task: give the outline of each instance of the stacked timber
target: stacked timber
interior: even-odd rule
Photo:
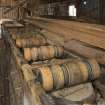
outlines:
[[[35,47],[31,48],[24,48],[24,56],[25,60],[29,61],[33,60],[34,61],[41,60],[45,60],[55,58],[59,58],[63,56],[64,54],[64,48],[63,47],[55,46],[41,46],[38,48]]]
[[[45,91],[52,91],[54,89],[60,89],[65,87],[69,87],[75,85],[89,81],[91,81],[97,79],[99,76],[100,78],[101,71],[100,73],[100,68],[98,64],[95,59],[89,60],[76,60],[78,59],[74,60],[70,62],[65,63],[61,65],[55,65],[42,67],[37,69],[36,72],[37,77]]]

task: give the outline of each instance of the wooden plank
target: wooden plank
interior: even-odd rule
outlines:
[[[91,45],[105,49],[105,38],[104,37],[100,37],[100,35],[97,36],[97,35],[90,34],[86,32],[76,31],[75,29],[73,30],[66,27],[62,25],[60,25],[56,23],[57,24],[53,23],[52,23],[45,21],[41,20],[43,21],[39,20],[41,21],[37,20],[32,21],[34,20],[30,20],[26,19],[25,21],[35,25],[36,26],[37,26],[48,31],[58,35],[64,37],[65,40],[68,41],[72,39],[79,40],[87,43]]]
[[[68,50],[73,52],[81,56],[82,57],[87,58],[91,58],[89,59],[94,58],[101,64],[105,64],[105,51],[104,51],[90,47],[83,45],[83,43],[73,40],[72,40],[66,43],[64,44],[66,45],[64,45],[67,50],[68,48]]]

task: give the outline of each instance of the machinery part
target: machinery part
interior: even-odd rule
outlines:
[[[55,57],[55,58],[59,57],[59,58],[63,56],[64,54],[64,48],[63,47],[53,46],[42,46],[38,48],[33,47],[35,48],[24,48],[24,57],[27,61],[31,61],[31,60],[35,61],[40,60],[46,60],[51,59]],[[29,58],[30,57],[32,58]]]

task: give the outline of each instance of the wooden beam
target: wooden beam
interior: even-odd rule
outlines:
[[[7,13],[14,10],[15,9],[16,9],[21,6],[25,4],[28,0],[24,0],[20,2],[14,6],[10,8],[5,11],[4,10],[4,14],[8,14]]]

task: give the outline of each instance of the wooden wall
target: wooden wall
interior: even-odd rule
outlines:
[[[69,16],[69,7],[68,9],[69,5],[74,4],[75,4],[75,0],[71,0],[70,2],[70,0],[66,1],[66,0],[65,1],[61,0],[60,2],[59,0],[56,2],[51,2],[50,4],[50,2],[46,4],[41,4],[39,7],[39,15],[42,16],[48,15],[53,16]]]
[[[16,0],[0,0],[0,18],[5,18],[18,19],[20,14],[21,16],[22,14],[22,10],[21,12],[20,8],[17,8],[13,10],[8,12],[8,13],[5,14],[4,12],[8,9],[15,6],[16,5],[18,1]]]
[[[79,8],[79,16],[78,14],[79,17],[78,18],[88,19],[86,20],[94,21],[98,23],[100,22],[100,0],[86,0],[86,4],[83,3],[85,2],[81,2]]]
[[[68,12],[68,6],[71,4],[75,4],[75,5],[77,9],[77,19],[90,22],[94,23],[98,23],[105,24],[105,0],[85,0],[86,2],[86,4],[84,4],[84,0],[80,0],[80,2],[78,2],[75,0],[70,0],[66,1],[66,0],[64,1],[62,0],[58,2],[47,2],[47,0],[44,2],[45,1],[41,2],[41,3],[39,7],[39,14],[40,16],[49,17],[49,16],[53,18],[53,17],[55,18],[56,16],[56,19],[58,15],[60,17],[58,18],[63,17],[68,19],[69,17],[70,19]]]

